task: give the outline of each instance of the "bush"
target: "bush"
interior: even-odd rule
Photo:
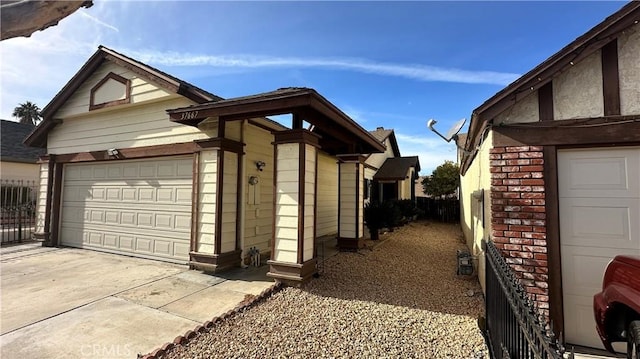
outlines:
[[[408,199],[404,199],[406,200],[399,200],[395,201],[395,205],[399,208],[401,215],[406,221],[408,221],[412,220],[414,216],[418,214],[418,210],[415,204],[412,200]]]
[[[378,232],[384,225],[386,218],[386,211],[384,207],[381,203],[377,202],[371,202],[366,204],[364,208],[364,220],[371,233],[371,240],[379,240]]]

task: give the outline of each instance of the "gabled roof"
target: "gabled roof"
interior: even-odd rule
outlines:
[[[221,100],[222,98],[200,88],[157,69],[126,56],[101,45],[97,50],[71,79],[54,97],[43,109],[41,113],[43,120],[29,137],[24,142],[30,146],[45,147],[47,134],[57,123],[53,116],[87,79],[106,61],[110,61],[131,71],[143,78],[158,85],[168,91],[182,95],[198,103]]]
[[[373,178],[375,180],[402,180],[406,179],[407,173],[411,167],[414,167],[416,171],[416,175],[420,170],[420,166],[418,156],[411,156],[409,157],[395,157],[387,158]]]
[[[45,149],[29,147],[22,143],[25,137],[31,133],[35,126],[28,124],[23,124],[16,122],[5,120],[0,120],[0,161],[30,163],[36,163],[41,155],[45,155]]]
[[[172,121],[187,125],[196,126],[209,117],[216,117],[222,121],[230,121],[285,114],[291,113],[299,116],[314,127],[313,132],[321,136],[321,145],[325,148],[342,144],[351,144],[358,148],[350,150],[355,152],[341,152],[345,153],[362,153],[383,152],[385,148],[380,141],[354,121],[337,107],[312,88],[288,87],[268,92],[216,101],[168,110],[167,111]]]
[[[463,175],[475,156],[475,149],[480,141],[479,137],[487,125],[494,117],[534,91],[548,83],[558,74],[597,51],[614,39],[625,29],[640,22],[640,1],[631,1],[615,13],[569,44],[486,101],[472,112],[465,148],[468,152],[463,157],[461,168]]]
[[[379,127],[373,131],[369,131],[372,135],[378,139],[382,144],[385,144],[386,139],[389,138],[392,148],[393,153],[395,157],[401,157],[400,152],[395,135],[394,129],[384,129],[384,127]]]

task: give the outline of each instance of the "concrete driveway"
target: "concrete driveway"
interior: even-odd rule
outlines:
[[[241,269],[223,276],[211,276],[178,265],[86,250],[66,248],[42,248],[37,244],[3,248],[0,257],[1,300],[0,333],[1,358],[129,358],[148,353],[199,325],[235,307],[249,295],[256,295],[275,283],[266,277],[266,268]]]

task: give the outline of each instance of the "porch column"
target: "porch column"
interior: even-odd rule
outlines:
[[[239,234],[238,227],[240,211],[237,209],[240,204],[238,197],[240,193],[239,170],[243,153],[243,143],[223,138],[213,138],[196,142],[200,148],[194,159],[194,207],[192,215],[195,219],[192,223],[192,242],[190,256],[190,265],[195,268],[210,272],[220,272],[240,264]]]
[[[337,155],[340,161],[339,166],[339,193],[338,224],[338,246],[340,250],[356,250],[362,247],[364,229],[363,212],[364,206],[363,195],[364,169],[363,165],[365,157],[359,154],[351,154],[347,155]]]
[[[294,129],[275,133],[274,146],[275,171],[274,178],[274,230],[272,242],[271,258],[268,262],[270,270],[266,275],[288,284],[298,285],[307,281],[316,273],[315,240],[315,212],[316,190],[317,149],[319,145],[319,137],[305,129]]]

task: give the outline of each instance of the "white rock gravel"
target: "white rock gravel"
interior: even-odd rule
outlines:
[[[477,279],[456,277],[456,249],[466,248],[460,240],[461,233],[458,225],[426,222],[413,222],[382,237],[378,246],[355,253],[339,253],[325,261],[325,272],[302,289],[286,288],[254,307],[218,324],[209,332],[200,334],[185,345],[177,345],[166,354],[165,358],[479,358],[486,357],[487,350],[477,324],[477,316],[483,312],[483,300]],[[469,291],[477,293],[470,297]]]

